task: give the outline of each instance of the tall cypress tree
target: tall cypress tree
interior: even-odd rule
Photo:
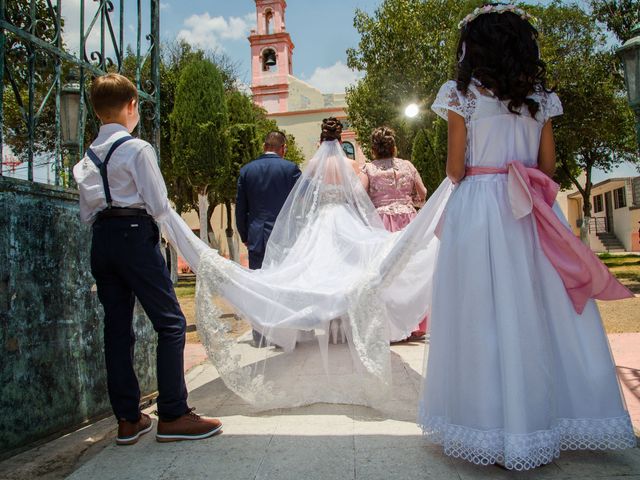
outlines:
[[[414,138],[412,150],[412,162],[420,174],[423,181],[427,189],[427,196],[430,196],[443,180],[446,176],[446,167],[447,153],[446,149],[447,141],[447,126],[445,122],[437,118],[428,129],[420,129]]]
[[[219,70],[213,63],[205,59],[198,59],[187,64],[181,73],[176,91],[174,107],[170,117],[171,127],[171,146],[176,174],[183,176],[198,193],[198,199],[200,222],[200,237],[208,244],[208,195],[222,187],[222,183],[230,166],[230,145],[228,133],[229,116],[226,101],[223,81]]]

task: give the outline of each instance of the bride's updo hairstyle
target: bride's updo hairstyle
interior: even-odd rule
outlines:
[[[538,32],[528,19],[532,17],[522,10],[512,5],[489,3],[473,12],[462,21],[457,53],[458,63],[456,79],[458,90],[466,95],[472,78],[476,78],[484,88],[488,89],[500,100],[508,100],[508,108],[511,113],[518,114],[521,106],[526,105],[531,115],[535,116],[541,107],[537,102],[528,96],[535,92],[550,92],[546,86],[546,65],[541,59],[537,42]]]
[[[371,137],[371,149],[375,160],[376,159],[382,159],[391,158],[396,155],[396,150],[395,131],[388,127],[382,126],[384,127],[379,127],[373,130]]]
[[[333,117],[329,117],[322,120],[320,140],[322,142],[327,141],[331,141],[336,140],[341,141],[341,137],[343,126],[341,122],[337,118]]]

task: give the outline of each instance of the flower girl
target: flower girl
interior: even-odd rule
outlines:
[[[559,98],[545,87],[545,64],[539,57],[537,33],[527,12],[512,5],[491,4],[475,10],[460,23],[457,79],[443,85],[432,108],[449,123],[447,174],[456,185],[437,230],[441,243],[434,281],[431,339],[426,378],[420,402],[419,422],[426,438],[443,446],[446,454],[484,465],[499,464],[509,469],[526,470],[551,462],[561,450],[630,448],[637,445],[631,422],[623,401],[609,347],[594,298],[608,300],[632,295],[610,275],[601,262],[573,235],[554,202],[558,186],[551,180],[556,162],[551,117],[563,114]]]

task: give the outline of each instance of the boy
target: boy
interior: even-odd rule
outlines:
[[[125,77],[118,74],[108,74],[95,79],[91,87],[91,103],[102,124],[98,135],[85,156],[72,170],[80,191],[80,213],[82,221],[94,225],[91,252],[91,267],[105,315],[104,322],[105,357],[109,397],[118,425],[117,445],[131,445],[153,428],[151,417],[139,411],[140,393],[133,366],[133,355],[135,340],[132,324],[134,303],[137,297],[151,321],[158,335],[157,360],[158,392],[157,408],[159,416],[156,439],[161,442],[202,439],[218,433],[222,426],[220,420],[198,416],[187,405],[187,393],[183,369],[183,353],[185,341],[186,322],[177,300],[167,267],[159,248],[159,231],[155,221],[162,222],[171,212],[163,179],[158,167],[154,149],[145,141],[129,136],[139,122],[137,88]]]

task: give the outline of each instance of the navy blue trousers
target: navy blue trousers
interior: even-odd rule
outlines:
[[[250,251],[248,253],[249,264],[249,268],[253,270],[261,269],[264,258],[264,252],[257,253]],[[252,330],[254,345],[264,345],[265,343],[264,337],[256,330]]]
[[[261,269],[264,258],[264,253],[262,252],[258,253],[250,251],[248,252],[249,268],[253,270],[260,269]]]
[[[186,321],[176,297],[170,275],[160,249],[158,228],[151,217],[111,217],[94,222],[91,255],[91,269],[96,282],[99,299],[104,309],[104,331],[105,353],[109,397],[115,416],[119,419],[135,421],[139,418],[140,390],[134,367],[134,347],[136,339],[132,325],[134,305],[137,297],[158,335],[157,354],[158,412],[161,417],[168,419],[179,417],[188,411],[187,392],[184,376],[184,354]]]

